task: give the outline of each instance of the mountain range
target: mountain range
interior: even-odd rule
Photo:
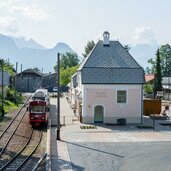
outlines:
[[[7,60],[11,63],[15,65],[16,61],[20,65],[22,64],[24,69],[30,68],[34,68],[36,67],[45,72],[54,72],[54,69],[53,69],[56,64],[57,60],[57,53],[60,52],[58,53],[74,52],[67,44],[63,43],[57,43],[53,48],[49,49],[46,48],[39,44],[35,41],[33,39],[27,40],[24,38],[18,38],[10,36],[7,36],[0,34],[0,58],[6,59]]]
[[[36,67],[45,72],[54,72],[53,66],[54,67],[57,61],[57,53],[75,52],[66,43],[60,42],[62,43],[58,43],[52,48],[48,49],[44,47],[38,43],[34,40],[33,39],[27,40],[24,38],[19,38],[0,34],[0,58],[8,59],[14,66],[17,61],[21,65],[23,65],[23,69],[31,68],[35,68]],[[138,44],[135,46],[129,45],[130,49],[129,53],[133,56],[140,65],[145,68],[149,65],[148,64],[147,62],[149,58],[151,58],[155,57],[156,49],[157,51],[157,47],[156,45],[144,44]],[[80,59],[81,61],[81,57],[79,57]],[[18,72],[20,72],[19,69]]]

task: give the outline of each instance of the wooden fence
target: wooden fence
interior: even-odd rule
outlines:
[[[160,114],[161,112],[161,100],[159,99],[154,100],[152,99],[144,99],[144,115],[149,116],[149,115],[154,113],[155,114]]]

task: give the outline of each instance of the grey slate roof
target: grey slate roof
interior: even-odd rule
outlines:
[[[27,69],[23,71],[22,70],[22,74],[35,74],[39,76],[42,76],[42,73],[39,72],[34,69]],[[16,74],[19,75],[21,75],[21,73]]]
[[[103,46],[103,41],[99,41],[94,48],[90,54],[87,58],[81,65],[78,70],[81,70],[82,76],[82,83],[85,84],[116,84],[114,83],[121,84],[142,84],[145,82],[144,79],[144,71],[142,68],[135,60],[124,48],[119,42],[120,41],[110,41],[110,46]]]

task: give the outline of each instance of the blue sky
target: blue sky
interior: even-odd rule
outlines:
[[[130,44],[135,45],[138,43],[160,44],[171,43],[171,24],[170,20],[171,16],[171,1],[169,0],[116,0],[28,0],[0,0],[0,33],[8,35],[19,36],[23,36],[27,38],[32,38],[41,44],[48,48],[55,46],[57,42],[67,42],[74,50],[80,54],[84,52],[84,47],[89,40],[97,41],[105,30],[109,31],[111,35],[111,39],[115,40],[119,39],[124,44]]]

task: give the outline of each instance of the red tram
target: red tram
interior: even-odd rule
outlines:
[[[37,126],[39,126],[41,124],[46,124],[48,123],[49,109],[49,100],[48,93],[46,89],[40,89],[36,90],[36,91],[32,97],[32,99],[29,103],[29,120],[30,124]]]

